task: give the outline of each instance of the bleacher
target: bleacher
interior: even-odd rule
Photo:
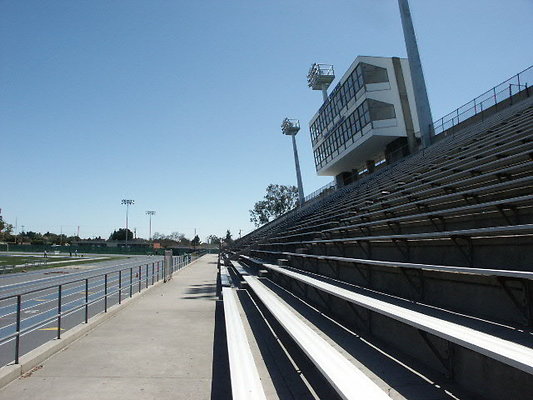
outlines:
[[[226,289],[235,293],[241,306],[240,317],[249,323],[248,338],[252,337],[263,357],[253,356],[266,398],[425,399],[529,399],[533,390],[533,99],[529,98],[450,135],[444,134],[430,147],[364,177],[352,184],[314,201],[258,229],[236,242],[221,261]],[[265,321],[276,340],[260,339],[257,314]],[[257,379],[250,379],[251,391],[257,391]],[[300,381],[298,394],[289,387]],[[234,361],[230,367],[233,371],[240,364]],[[280,368],[287,375],[280,379]],[[266,353],[279,356],[267,358]]]

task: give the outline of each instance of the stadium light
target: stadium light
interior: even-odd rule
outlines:
[[[321,90],[323,97],[323,101],[326,102],[328,98],[327,90],[332,82],[335,78],[334,70],[333,65],[328,64],[324,64],[314,63],[309,69],[307,77],[308,85],[311,89],[316,90]]]
[[[151,240],[151,220],[152,216],[156,214],[156,213],[157,212],[148,210],[147,212],[146,210],[146,215],[149,215],[149,240]]]
[[[420,57],[415,33],[409,6],[408,0],[398,0],[407,53],[408,57],[409,65],[414,92],[415,102],[417,113],[422,144],[424,148],[431,144],[431,139],[433,134],[432,129],[432,125],[433,121],[424,77]]]
[[[126,205],[126,229],[125,233],[126,233],[125,245],[127,248],[128,232],[128,213],[129,207],[130,205],[134,205],[134,200],[128,199],[122,199],[121,202],[122,205]]]
[[[304,204],[304,194],[298,155],[296,142],[295,137],[298,132],[299,132],[300,128],[299,119],[293,119],[285,118],[283,121],[281,126],[283,134],[291,136],[292,138],[293,149],[295,162],[296,171],[298,187],[299,200],[300,206]]]

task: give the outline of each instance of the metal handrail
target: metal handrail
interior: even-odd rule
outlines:
[[[316,190],[310,194],[305,197],[306,202],[321,195],[323,192],[332,189],[336,190],[337,189],[335,181],[332,181]]]
[[[533,82],[533,65],[515,75],[485,92],[432,123],[432,128],[435,135],[437,135],[476,115],[481,113],[491,107],[496,106],[503,101],[513,97],[516,94],[524,90],[528,91],[529,88],[528,83]],[[513,93],[513,87],[517,89]]]
[[[4,329],[15,325],[15,332],[0,338],[0,347],[15,340],[15,351],[14,358],[15,364],[19,364],[20,352],[20,341],[22,337],[57,320],[57,339],[61,337],[61,319],[85,308],[84,324],[89,322],[89,306],[104,301],[104,313],[108,311],[108,297],[119,294],[118,304],[122,303],[122,292],[127,291],[126,296],[132,297],[134,286],[138,287],[138,292],[145,288],[164,278],[163,267],[163,260],[150,262],[88,277],[76,279],[58,284],[30,290],[22,293],[0,297],[0,302],[16,298],[16,311],[4,315],[11,315],[16,313],[16,322],[2,327]],[[57,299],[53,299],[39,305],[57,302],[54,315],[23,328],[22,327],[21,311],[23,310],[22,301],[23,296],[53,289],[57,291]],[[63,299],[77,293],[70,293],[63,297],[62,292],[63,287],[83,281],[85,289],[85,297],[63,303]],[[192,262],[192,257],[189,253],[181,256],[172,257],[171,274]],[[103,290],[97,290],[94,294],[104,293],[92,299],[89,298],[89,279],[103,278],[105,283],[96,285],[92,290],[103,286]],[[123,271],[129,271],[129,284],[122,285]],[[27,318],[29,320],[45,313],[53,312],[55,308],[51,308]],[[81,300],[81,305],[68,309],[64,307]],[[118,278],[109,280],[109,275],[117,274]],[[134,278],[133,273],[134,269],[138,275]],[[76,285],[74,289],[80,288]],[[144,275],[142,275],[144,266]],[[31,306],[26,309],[35,307]]]

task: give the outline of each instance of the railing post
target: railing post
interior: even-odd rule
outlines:
[[[139,265],[138,270],[138,292],[142,291],[141,290],[141,279],[142,267],[143,266]]]
[[[21,319],[21,295],[17,295],[16,328],[17,333],[16,337],[15,350],[15,364],[19,364],[20,345],[20,341]]]
[[[133,289],[133,271],[132,273],[133,267],[130,267],[130,278],[129,291],[129,295],[130,299],[132,297]]]
[[[155,266],[153,262],[152,264],[152,285],[154,285],[154,278],[155,280],[154,274]]]
[[[86,278],[85,281],[85,323],[88,323],[88,319],[89,313],[88,314],[89,298],[89,290],[88,278]]]
[[[512,92],[512,86],[513,85],[509,84],[509,93],[510,101],[510,105],[513,105]]]
[[[105,274],[104,279],[104,312],[107,312],[107,301],[108,287],[107,289],[108,283],[108,276],[109,275]]]
[[[119,270],[119,281],[118,286],[119,284],[118,295],[119,295],[118,304],[121,304],[122,288],[122,270]]]
[[[58,304],[57,329],[57,339],[61,338],[61,323],[62,303],[62,285],[58,285]]]
[[[149,275],[148,277],[149,269],[149,264],[146,264],[145,275],[145,287],[148,288],[149,282]]]

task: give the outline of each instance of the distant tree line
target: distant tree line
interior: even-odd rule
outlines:
[[[77,235],[69,236],[63,234],[58,234],[47,232],[43,234],[38,232],[31,231],[21,232],[15,235],[13,225],[5,222],[0,215],[0,242],[16,243],[20,244],[25,243],[30,243],[34,245],[68,245],[75,241],[82,240]],[[156,241],[160,243],[162,247],[169,247],[178,246],[195,248],[202,245],[214,245],[218,246],[222,243],[233,243],[231,232],[227,229],[225,237],[219,237],[215,235],[208,235],[204,244],[197,234],[191,239],[187,238],[183,233],[177,232],[173,232],[167,235],[156,232],[153,235],[152,241]],[[134,234],[130,229],[120,228],[113,231],[107,240],[112,241],[122,241],[126,240],[126,232],[128,241],[134,240]],[[103,241],[103,238],[98,236],[91,239],[84,239],[86,240]]]

